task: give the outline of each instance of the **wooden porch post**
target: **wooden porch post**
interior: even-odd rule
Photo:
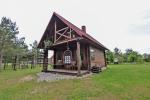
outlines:
[[[46,72],[48,68],[48,49],[44,49],[44,53],[43,64],[43,72]]]
[[[80,76],[81,74],[81,61],[80,48],[80,44],[78,39],[77,42],[77,48],[76,52],[77,56],[77,66],[78,74],[76,75]]]
[[[54,59],[53,57],[54,61],[54,70],[56,67],[56,50],[54,50]]]
[[[88,44],[87,49],[87,53],[88,65],[88,72],[90,72],[91,68],[91,64],[90,51],[90,46]]]

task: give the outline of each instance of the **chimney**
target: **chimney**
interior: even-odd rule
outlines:
[[[82,26],[81,29],[82,27],[82,32],[83,30],[86,34],[86,26]]]

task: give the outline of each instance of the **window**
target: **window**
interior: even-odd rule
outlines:
[[[94,49],[90,49],[91,60],[94,61],[95,59],[95,50]]]
[[[72,58],[72,52],[70,50],[66,50],[64,53],[64,64],[71,64]]]

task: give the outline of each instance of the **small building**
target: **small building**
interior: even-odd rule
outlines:
[[[86,27],[84,26],[83,25],[81,29],[74,25],[58,14],[54,12],[50,21],[48,24],[46,29],[37,47],[44,50],[43,66],[43,70],[44,72],[48,71],[48,50],[53,50],[54,53],[53,56],[54,61],[52,62],[54,63],[53,68],[55,71],[59,71],[60,72],[65,70],[68,72],[74,72],[78,75],[81,75],[83,70],[83,72],[90,72],[92,66],[105,67],[106,65],[106,61],[105,52],[107,49],[107,48],[95,39],[89,35],[86,31]]]

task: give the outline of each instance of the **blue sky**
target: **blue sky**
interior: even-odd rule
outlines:
[[[50,19],[52,14],[54,11],[58,13],[71,22],[80,28],[82,25],[86,25],[88,33],[95,38],[100,42],[110,49],[112,50],[116,47],[120,48],[123,52],[126,48],[132,48],[137,51],[141,53],[145,52],[150,53],[150,44],[149,46],[150,40],[150,5],[149,7],[150,1],[148,0],[81,0],[27,0],[0,0],[0,17],[5,16],[10,18],[14,21],[16,21],[20,31],[20,36],[25,36],[26,38],[26,42],[29,44],[33,42],[35,40],[39,41]]]

